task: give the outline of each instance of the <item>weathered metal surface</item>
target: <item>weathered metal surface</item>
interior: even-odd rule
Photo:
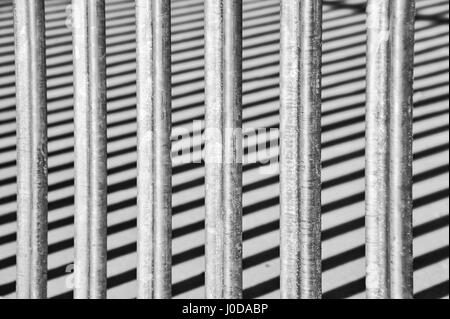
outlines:
[[[205,127],[206,143],[205,147],[206,187],[205,199],[206,213],[206,298],[228,298],[233,299],[242,297],[242,140],[241,136],[242,110],[242,2],[238,0],[205,0],[205,63],[206,123]]]
[[[47,294],[47,173],[47,117],[46,84],[45,31],[45,24],[44,1],[14,0],[14,24],[15,46],[17,138],[17,259],[16,293],[17,298],[46,298]]]
[[[389,180],[389,62],[389,0],[369,0],[367,10],[367,42],[367,66],[366,111],[366,289],[368,298],[388,298],[388,228],[389,198],[388,194]]]
[[[106,67],[105,22],[105,5],[104,0],[89,0],[83,1],[73,0],[72,5],[74,75],[75,145],[75,281],[74,294],[75,298],[106,298],[106,237],[107,201],[106,122]]]
[[[368,298],[413,298],[412,216],[412,127],[415,0],[369,0],[367,10],[366,201],[366,284]],[[280,158],[281,298],[321,298],[321,86],[322,0],[282,0],[281,4],[280,141]],[[242,298],[242,0],[205,0],[205,67],[206,139],[205,152],[206,174],[206,298]],[[138,165],[137,185],[138,223],[138,298],[171,298],[171,215],[172,211],[171,114],[171,0],[136,0]],[[75,144],[75,298],[106,298],[106,209],[107,187],[106,154],[106,48],[104,0],[74,1],[72,5],[74,74]],[[47,279],[47,127],[44,1],[14,0],[14,25],[16,66],[18,195],[17,200],[17,298],[46,298]]]
[[[391,38],[390,101],[390,216],[389,224],[390,229],[390,297],[398,299],[413,298],[413,267],[412,204],[412,139],[413,85],[414,51],[415,0],[395,0],[391,2],[390,33]]]
[[[366,144],[366,284],[367,298],[412,298],[412,129],[413,67],[414,45],[414,20],[415,8],[414,1],[395,0],[391,1],[369,1],[368,7],[367,88]]]
[[[138,193],[138,298],[171,298],[171,152],[171,79],[170,4],[168,0],[149,1],[145,0],[136,0],[137,56],[137,89],[138,157],[138,181],[137,185]]]
[[[291,0],[281,2],[281,64],[280,85],[281,89],[280,128],[280,201],[281,212],[280,217],[281,239],[281,298],[321,298],[321,290],[321,146],[321,52],[322,30],[322,2],[314,0]]]

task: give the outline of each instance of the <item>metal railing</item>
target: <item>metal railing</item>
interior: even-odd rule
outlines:
[[[367,25],[366,184],[366,285],[368,298],[412,298],[412,275],[412,93],[414,41],[414,0],[368,0]],[[322,0],[281,0],[280,142],[280,162],[281,298],[321,298],[321,80]],[[206,298],[242,298],[242,0],[205,0],[205,120],[206,294]],[[138,298],[171,298],[171,292],[171,59],[170,0],[136,0],[138,164],[137,187],[138,227],[137,261]],[[73,0],[72,7],[74,70],[75,176],[75,298],[106,298],[106,213],[107,185],[105,0]],[[45,35],[44,0],[14,0],[14,23],[16,66],[18,188],[17,193],[17,298],[45,298],[47,287],[47,158]]]

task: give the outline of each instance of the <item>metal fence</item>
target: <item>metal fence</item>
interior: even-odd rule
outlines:
[[[366,285],[368,298],[411,298],[413,290],[412,273],[412,97],[415,0],[369,0],[367,6],[366,199]],[[281,0],[280,127],[280,160],[281,298],[321,298],[321,78],[322,0]],[[206,298],[242,298],[242,0],[205,0],[205,118]],[[171,117],[170,0],[136,0],[138,163],[137,199],[138,203],[138,262],[137,273],[139,298],[171,298]],[[75,298],[106,298],[106,193],[107,182],[106,159],[106,113],[105,0],[73,0],[72,7],[74,69],[75,151]],[[46,298],[47,282],[47,146],[45,38],[44,0],[14,0],[14,24],[16,67],[18,190],[17,209],[17,298]]]

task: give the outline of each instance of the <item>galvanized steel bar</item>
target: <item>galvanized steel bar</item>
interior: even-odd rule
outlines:
[[[280,71],[280,236],[280,282],[281,298],[290,299],[300,298],[300,274],[301,270],[300,249],[300,153],[299,145],[300,123],[300,84],[300,27],[301,21],[300,0],[281,1],[281,26]]]
[[[280,212],[281,244],[280,253],[281,261],[281,298],[321,299],[321,130],[321,52],[322,30],[322,1],[312,0],[290,0],[281,2],[281,64],[280,85],[281,89],[280,128]]]
[[[369,0],[367,8],[367,77],[366,110],[366,193],[365,201],[366,205],[366,290],[368,298],[388,298],[389,294],[388,267],[388,230],[389,198],[388,194],[389,180],[389,56],[389,8],[390,0]]]
[[[46,298],[47,294],[47,123],[46,78],[45,33],[45,13],[43,0],[14,0],[14,19],[16,82],[17,145],[17,246],[17,270],[16,293],[17,298]]]
[[[138,198],[138,266],[137,270],[138,282],[138,298],[171,298],[171,144],[170,140],[171,132],[171,73],[170,0],[136,0],[137,62],[137,101],[138,143]]]
[[[106,158],[107,154],[106,133],[106,71],[105,4],[104,0],[72,0],[73,39],[75,135],[75,281],[74,294],[75,298],[106,298],[106,237],[107,165]]]
[[[241,137],[242,113],[242,0],[205,0],[205,63],[206,123],[205,127],[206,143],[205,157],[206,173],[206,297],[215,299],[220,298],[236,299],[242,297],[242,141]]]
[[[224,274],[224,298],[235,299],[242,297],[242,137],[241,133],[242,129],[242,1],[236,0],[229,0],[224,3],[223,11],[224,27],[224,114],[223,122],[225,130],[224,141],[224,154],[225,164],[223,168],[224,196],[225,229]]]
[[[153,276],[154,242],[153,233],[154,225],[153,192],[154,187],[153,180],[153,109],[152,98],[153,94],[152,79],[153,68],[152,45],[152,5],[151,1],[141,0],[143,1],[136,0],[136,23],[137,65],[136,69],[137,79],[137,154],[137,205],[138,209],[137,222],[138,237],[137,242],[137,255],[138,263],[137,270],[138,292],[138,298],[145,299],[153,298]]]
[[[413,92],[414,31],[415,9],[415,0],[391,0],[391,37],[390,104],[390,204],[390,219],[389,223],[390,231],[390,297],[398,299],[412,298],[413,294],[412,213],[412,126]]]
[[[366,286],[368,298],[412,298],[413,291],[412,246],[412,115],[414,39],[414,24],[415,6],[413,0],[372,0],[368,4],[367,91],[366,140]]]

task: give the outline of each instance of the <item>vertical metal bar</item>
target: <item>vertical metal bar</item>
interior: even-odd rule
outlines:
[[[303,0],[301,4],[301,17],[300,36],[301,40],[300,55],[300,188],[300,238],[301,247],[300,254],[301,264],[301,297],[309,299],[321,298],[321,204],[321,59],[322,37],[322,1],[316,0]]]
[[[413,291],[412,256],[412,110],[413,88],[414,30],[415,5],[413,0],[373,1],[369,1],[368,8],[367,91],[366,146],[366,285],[368,298],[412,298]]]
[[[389,198],[388,194],[389,180],[389,55],[389,8],[390,0],[369,0],[367,8],[368,19],[367,24],[367,81],[366,104],[366,208],[366,292],[368,298],[389,298],[388,253],[388,230]]]
[[[75,298],[106,298],[106,213],[107,187],[106,158],[107,154],[106,133],[106,56],[105,23],[105,0],[87,0],[83,1],[73,0],[72,5],[74,70],[75,145],[75,277]]]
[[[391,66],[390,83],[391,87],[390,100],[391,105],[390,134],[391,157],[390,162],[390,269],[390,297],[399,299],[412,298],[413,294],[412,211],[412,123],[413,101],[413,75],[415,0],[393,0],[391,10]]]
[[[154,135],[155,161],[155,187],[154,191],[155,197],[155,255],[159,257],[154,259],[155,281],[155,298],[170,298],[171,294],[171,194],[172,187],[171,178],[171,59],[171,37],[170,33],[171,9],[169,0],[153,1],[153,29],[154,33],[153,42],[154,79],[153,99],[154,105],[154,123],[155,131]]]
[[[300,96],[300,51],[300,0],[281,1],[281,19],[280,78],[280,236],[280,268],[280,280],[281,298],[290,299],[300,298],[300,274],[301,270],[300,251],[300,174],[300,156],[299,141],[300,118],[299,114]]]
[[[171,71],[170,0],[136,0],[137,39],[137,69],[138,153],[138,298],[171,298],[171,140]]]
[[[223,49],[223,0],[205,0],[205,72],[205,193],[206,223],[206,245],[205,249],[206,267],[205,280],[206,298],[223,298],[224,276],[223,266],[224,262],[224,231],[223,184],[223,176],[222,165],[224,154],[222,133],[223,129],[223,89],[224,85],[223,72],[224,68]]]
[[[206,147],[205,154],[206,178],[206,297],[236,299],[242,297],[242,142],[241,137],[242,109],[242,0],[205,0],[205,70],[206,102]]]
[[[242,8],[242,1],[236,0],[229,0],[224,3],[224,85],[224,126],[225,130],[224,141],[224,201],[225,223],[225,251],[224,276],[225,281],[224,298],[235,299],[242,298],[242,133]]]
[[[45,44],[45,18],[44,1],[14,0],[14,24],[15,46],[16,76],[17,152],[17,221],[18,225],[17,242],[17,273],[16,292],[18,298],[46,298],[47,292],[47,147],[46,65]]]
[[[281,66],[280,151],[280,202],[281,212],[280,216],[281,238],[281,298],[303,298],[308,299],[321,298],[321,152],[321,65],[322,1],[312,0],[290,0],[281,2]]]
[[[153,178],[153,109],[152,99],[153,93],[152,78],[153,68],[152,45],[151,1],[143,0],[136,0],[136,19],[137,65],[136,69],[137,77],[137,183],[137,205],[138,209],[137,222],[138,237],[137,242],[137,253],[138,263],[137,270],[138,292],[138,298],[145,299],[153,298],[153,261],[154,255],[153,228],[154,224],[153,209],[153,191],[154,189]]]

